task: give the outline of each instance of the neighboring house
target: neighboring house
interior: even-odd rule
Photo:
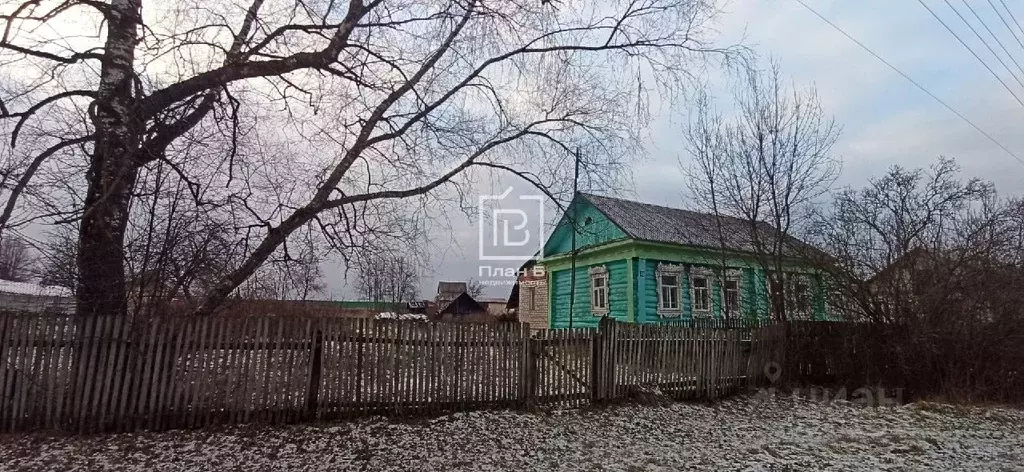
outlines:
[[[435,297],[435,305],[440,308],[447,305],[457,297],[467,292],[467,282],[439,282],[436,296]]]
[[[407,303],[406,307],[407,313],[418,314],[426,314],[430,303],[426,300],[419,300],[417,301],[411,301]]]
[[[795,258],[785,263],[786,288],[768,287],[764,270],[754,252],[749,221],[607,197],[579,193],[566,210],[566,215],[576,215],[577,225],[575,258],[572,249],[572,226],[565,215],[554,229],[537,264],[544,267],[544,281],[522,273],[518,279],[519,313],[529,310],[529,315],[519,318],[534,325],[537,310],[546,310],[546,327],[569,328],[570,311],[573,328],[596,326],[600,318],[606,316],[630,323],[685,323],[698,319],[719,318],[761,320],[769,318],[769,291],[785,294],[790,319],[826,319],[824,287],[812,270]],[[538,294],[547,298],[546,307],[537,301]],[[762,231],[772,229],[764,224],[758,224]],[[797,240],[787,242],[807,246]]]
[[[527,323],[534,329],[548,327],[548,295],[547,276],[544,266],[537,264],[536,258],[528,261],[520,267],[516,283],[513,287],[507,305],[508,311],[514,311],[519,322]]]
[[[74,300],[72,292],[69,288],[56,286],[47,286],[24,282],[16,282],[4,280],[0,280],[0,311],[8,311],[60,313],[71,313],[74,309]]]
[[[467,292],[467,282],[440,282],[438,286],[438,292],[433,309],[427,312],[436,320],[460,320],[480,322],[491,321],[503,316],[507,310],[507,300],[494,298],[474,297]]]
[[[501,298],[495,298],[475,297],[475,301],[485,309],[485,312],[492,316],[497,317],[503,316],[507,311],[507,299]]]
[[[855,312],[854,316],[865,314],[892,320],[905,320],[923,316],[941,316],[945,313],[954,313],[957,319],[989,322],[1002,318],[1016,318],[1022,298],[1020,289],[1024,284],[1024,273],[1017,265],[969,247],[938,250],[916,247],[899,256],[866,281],[870,313]]]
[[[489,315],[487,308],[476,300],[466,292],[463,292],[444,305],[439,305],[435,317],[436,319],[447,320],[469,317],[470,316]]]

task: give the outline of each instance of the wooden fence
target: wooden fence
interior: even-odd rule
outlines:
[[[201,427],[205,425],[256,422],[282,423],[378,414],[407,415],[497,407],[573,406],[618,400],[655,390],[676,398],[713,398],[765,382],[764,365],[781,361],[782,331],[775,326],[757,327],[702,328],[602,323],[600,328],[531,332],[526,324],[489,325],[332,318],[245,317],[239,318],[170,318],[131,323],[119,318],[26,314],[2,314],[0,326],[0,431],[47,429],[81,432]]]

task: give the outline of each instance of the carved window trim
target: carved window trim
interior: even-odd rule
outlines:
[[[743,282],[742,271],[738,269],[730,269],[725,271],[725,275],[721,290],[722,296],[722,305],[723,313],[728,311],[730,316],[734,316],[742,314],[743,308]],[[736,305],[735,310],[728,310],[728,288],[729,282],[736,282]]]
[[[711,269],[703,267],[692,267],[690,273],[690,282],[689,286],[690,292],[691,316],[695,318],[710,318],[713,314],[713,287],[714,273]],[[699,291],[703,292],[702,298],[703,302],[700,308],[698,307],[697,298]],[[697,280],[704,280],[704,287],[697,288]]]
[[[683,309],[683,302],[682,297],[684,266],[675,264],[658,263],[655,273],[657,292],[657,315],[664,317],[677,317],[681,316]],[[675,307],[667,306],[665,298],[666,289],[671,287],[674,288],[675,296]],[[663,277],[667,276],[675,277],[675,284],[670,286],[663,284]]]

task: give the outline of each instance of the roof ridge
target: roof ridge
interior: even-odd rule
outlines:
[[[703,212],[584,192],[578,192],[578,196],[583,201],[592,206],[632,239],[711,248],[723,248],[741,251],[752,252],[756,250],[758,234],[768,237],[780,236],[794,245],[810,246],[792,235],[786,233],[776,234],[778,230],[773,225],[760,220],[753,224],[750,220],[739,217]]]
[[[651,207],[671,210],[685,212],[695,215],[705,216],[736,220],[742,222],[746,222],[750,220],[739,217],[728,215],[697,211],[688,209],[657,204],[617,197],[601,195],[588,192],[578,192],[585,197],[594,197],[640,205]],[[765,222],[757,221],[761,224],[765,224]]]

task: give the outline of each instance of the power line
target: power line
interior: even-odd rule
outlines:
[[[1020,23],[1017,20],[1010,9],[1007,5],[1004,0],[1000,0],[1000,2],[1013,21],[1017,26],[1018,30],[1020,30],[1023,35],[1024,33],[1024,27],[1021,27]]]
[[[1006,83],[967,43],[963,41],[957,33],[949,27],[947,23],[943,20],[922,0],[917,0],[921,5],[930,12],[933,17],[941,24],[987,69],[1022,106],[1024,106],[1024,102],[1017,95]],[[946,0],[947,5],[953,8],[951,4]]]
[[[905,73],[834,23],[819,13],[808,5],[802,0],[796,0],[798,3],[842,34],[880,61],[914,85],[923,92],[941,104],[947,109],[995,144],[1009,155],[1022,164],[1024,164],[1023,160],[1001,143],[943,100],[924,87]]]
[[[1022,41],[1021,37],[1017,35],[1017,33],[1010,25],[1006,18],[1002,13],[992,1],[993,0],[987,0],[990,6],[1010,32],[1012,36],[1024,50],[1024,41]],[[1007,13],[1009,13],[1012,18],[1012,14],[1007,7]],[[1018,29],[1020,29],[1020,25],[1017,23]],[[1003,4],[1004,8],[1006,5],[1004,2]],[[1015,18],[1014,20],[1015,24],[1016,22]]]
[[[1024,83],[1014,73],[1010,68],[996,52],[991,46],[980,34],[974,27],[960,12],[957,8],[952,5],[948,0],[944,0],[944,2],[961,20],[1007,71],[1017,82],[1020,86],[1024,87]],[[1012,90],[1010,93],[1016,95]],[[923,4],[923,0],[918,1]]]
[[[973,7],[969,4],[967,0],[961,0],[964,4],[972,13],[975,17],[988,32],[996,42],[1000,48],[1004,51],[1011,61],[1016,65],[1018,70],[1020,70],[1024,75],[1024,69],[1017,61],[998,37],[988,26],[982,18]],[[1011,71],[1011,75],[1015,77],[1020,83],[1020,79],[1016,77],[1014,73]],[[990,51],[993,51],[990,46]],[[1006,66],[1004,62],[1004,67]],[[995,55],[994,50],[993,53]]]

